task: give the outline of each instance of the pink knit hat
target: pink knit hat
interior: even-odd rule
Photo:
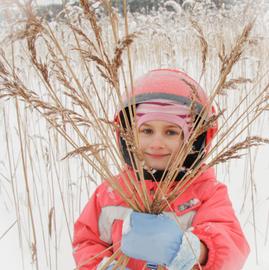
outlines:
[[[184,141],[186,142],[190,135],[190,131],[192,127],[192,121],[189,107],[177,103],[169,100],[163,99],[155,99],[148,101],[144,102],[138,105],[136,109],[136,115],[137,127],[140,127],[144,123],[150,121],[154,121],[158,120],[173,123],[177,125],[182,129],[184,137]]]

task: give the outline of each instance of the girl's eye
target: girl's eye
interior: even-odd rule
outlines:
[[[180,135],[179,131],[173,130],[167,130],[166,134],[170,136],[176,136]]]
[[[140,132],[148,135],[148,134],[152,134],[153,132],[153,130],[149,128],[143,128],[145,129],[140,130]]]

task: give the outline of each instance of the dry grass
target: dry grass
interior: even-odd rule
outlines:
[[[208,55],[208,44],[204,35],[203,31],[201,27],[197,22],[192,19],[191,18],[191,23],[194,29],[196,30],[198,34],[198,38],[200,42],[202,57],[202,68],[200,77],[199,82],[204,74],[205,74],[206,70],[206,63]]]
[[[207,29],[209,22],[200,17],[189,20],[188,16],[171,18],[171,23],[162,16],[133,18],[125,11],[122,19],[111,8],[109,1],[102,1],[109,15],[101,21],[88,1],[80,1],[81,8],[76,18],[70,17],[66,9],[66,20],[56,22],[57,27],[42,20],[35,15],[30,5],[21,7],[26,20],[20,22],[20,28],[8,36],[9,47],[0,49],[0,98],[16,109],[17,125],[20,153],[27,205],[21,209],[17,183],[13,177],[16,171],[7,121],[5,125],[9,172],[12,185],[13,200],[19,231],[20,245],[24,246],[22,229],[28,223],[29,235],[28,248],[32,249],[32,261],[35,262],[36,269],[40,268],[41,247],[45,250],[47,265],[52,269],[58,264],[57,249],[53,250],[54,244],[57,248],[60,217],[58,201],[64,214],[65,233],[71,241],[71,227],[76,215],[81,211],[81,201],[88,197],[100,179],[106,179],[128,205],[136,211],[159,213],[170,208],[171,203],[183,193],[193,183],[193,179],[209,167],[242,157],[241,150],[269,143],[268,139],[250,134],[246,137],[245,132],[253,127],[268,109],[268,72],[259,51],[267,46],[267,42],[253,43],[253,32],[258,31],[255,27],[255,21],[243,22],[245,26],[241,29],[233,28],[233,38],[219,36],[226,31],[220,31],[218,23],[211,29]],[[133,82],[133,77],[155,67],[171,66],[174,61],[176,67],[183,68],[199,80],[209,91],[211,104],[217,104],[219,112],[209,118],[205,109],[200,116],[201,120],[193,132],[189,143],[179,150],[176,160],[169,160],[169,172],[161,182],[152,199],[147,193],[143,176],[143,157],[140,152],[133,114],[127,129],[113,122],[113,108],[123,108],[123,95],[127,95]],[[174,180],[186,157],[192,150],[192,144],[200,134],[213,125],[217,119],[220,123],[218,139],[199,162],[208,164],[201,171],[198,166],[189,169],[181,181],[174,185]],[[132,161],[141,179],[140,184],[129,175],[124,175],[127,190],[134,196],[130,197],[116,181],[114,175],[120,172],[124,165],[124,161],[118,148],[115,130],[119,130],[134,157]],[[27,124],[34,113],[38,111],[39,119],[45,119],[50,127],[44,143],[41,139],[35,142],[41,146],[33,146],[29,138],[31,131]],[[39,197],[41,192],[33,177],[41,178],[41,168],[37,169],[33,151],[36,151],[37,163],[43,163],[48,181],[42,188],[43,192],[48,190],[48,198]],[[248,57],[255,57],[259,59],[256,79],[246,73],[244,59]],[[75,160],[81,174],[80,180],[72,180],[70,159]],[[128,259],[117,251],[107,264],[119,256],[118,265],[126,266]],[[182,20],[188,30],[197,32],[197,39],[190,38],[186,30],[181,28]],[[232,103],[225,104],[225,98],[232,98],[240,92],[240,97]],[[191,89],[193,100],[197,98],[197,91],[193,85],[186,82]],[[232,19],[223,17],[229,29],[233,23]],[[46,215],[42,214],[42,201],[47,204]],[[21,61],[29,68],[28,73],[20,68]],[[39,126],[38,135],[43,136],[44,129]],[[37,236],[36,228],[42,232],[42,237]],[[35,213],[40,214],[37,222],[34,217]],[[67,183],[63,182],[63,175],[68,179]],[[137,27],[131,26],[136,19]],[[56,198],[55,187],[60,198]],[[64,160],[61,164],[56,161]],[[166,29],[172,29],[171,33]],[[252,195],[253,204],[255,199]]]

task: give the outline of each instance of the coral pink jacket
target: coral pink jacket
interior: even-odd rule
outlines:
[[[240,225],[235,215],[230,201],[228,197],[226,186],[216,181],[215,174],[213,169],[209,169],[194,180],[190,187],[170,206],[177,215],[180,223],[183,230],[192,229],[192,232],[197,235],[199,239],[205,243],[209,250],[207,264],[202,268],[205,270],[241,270],[249,252],[249,247],[241,229]],[[79,269],[83,270],[100,269],[100,264],[104,258],[109,257],[120,248],[120,244],[123,219],[131,210],[116,192],[105,182],[98,187],[75,224],[73,245],[74,251],[74,256]],[[145,262],[133,259],[129,259],[128,268],[132,270],[140,270],[144,269]],[[148,192],[156,190],[157,182],[146,181]],[[121,176],[115,181],[120,181],[121,185],[126,189],[126,194],[133,196],[127,190]]]

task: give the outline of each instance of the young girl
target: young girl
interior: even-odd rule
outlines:
[[[159,264],[170,270],[184,270],[195,269],[201,266],[205,270],[241,270],[249,252],[249,248],[234,212],[228,196],[226,186],[216,181],[214,171],[211,167],[199,175],[182,195],[171,204],[169,209],[158,215],[134,212],[120,196],[117,192],[112,190],[106,180],[98,187],[75,224],[73,245],[74,249],[74,255],[78,268],[82,270],[100,269],[115,252],[119,250],[130,258],[126,269],[136,270],[149,269],[156,269]],[[162,177],[169,165],[183,145],[190,138],[193,121],[189,110],[193,103],[193,86],[196,90],[195,109],[198,115],[205,107],[209,116],[212,112],[208,108],[208,101],[206,95],[197,83],[183,72],[176,70],[162,69],[152,71],[136,81],[132,93],[135,97],[136,111],[136,122],[138,134],[139,146],[145,162],[144,174],[146,186],[150,194],[154,194]],[[211,142],[216,131],[216,125],[211,126],[193,142],[193,152],[187,156],[184,162],[184,168],[192,167]],[[123,156],[126,162],[126,166],[116,180],[130,196],[125,181],[130,175],[139,182],[137,175],[133,172],[131,158],[124,139],[120,136],[119,145]],[[184,170],[180,170],[174,180],[180,182],[184,174]],[[121,111],[117,116],[117,120],[123,119]],[[154,169],[152,173],[147,172],[149,168]],[[113,269],[112,263],[107,269]],[[170,213],[173,209],[174,216]],[[124,109],[128,112],[128,106]],[[179,222],[174,218],[175,214]]]

